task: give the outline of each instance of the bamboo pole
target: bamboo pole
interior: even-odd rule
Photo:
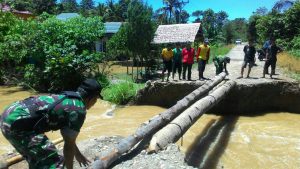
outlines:
[[[226,73],[221,73],[212,80],[207,81],[200,87],[179,101],[173,106],[159,115],[155,116],[146,123],[140,126],[133,135],[131,135],[126,138],[122,139],[118,145],[110,152],[101,157],[100,159],[95,161],[92,165],[92,169],[101,169],[108,168],[111,164],[125,153],[129,152],[133,147],[143,139],[151,136],[158,130],[163,127],[176,117],[183,111],[199,99],[208,94],[211,89],[222,81],[223,81],[226,76]]]
[[[229,81],[219,87],[214,91],[207,96],[201,99],[187,109],[162,129],[155,134],[151,139],[148,151],[151,152],[157,152],[162,149],[166,147],[169,143],[173,143],[177,141],[202,115],[208,111],[214,106],[221,100],[225,97],[228,92],[235,86],[236,82],[232,81]]]
[[[10,166],[15,164],[24,160],[23,156],[19,154],[20,155],[17,155],[8,159],[5,161],[0,163],[0,169],[6,169]],[[60,143],[63,142],[63,138],[60,138],[55,140],[52,142],[55,146],[56,145]]]

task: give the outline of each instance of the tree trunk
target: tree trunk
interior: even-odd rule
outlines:
[[[221,100],[225,97],[228,92],[235,86],[236,82],[232,81],[229,81],[219,87],[214,91],[205,97],[201,99],[187,109],[182,113],[166,126],[155,134],[151,139],[148,151],[151,152],[157,152],[157,151],[162,149],[168,145],[169,143],[173,143],[177,141],[202,115],[208,111],[214,106]]]
[[[109,167],[111,164],[125,153],[132,149],[133,147],[143,139],[152,136],[155,132],[163,127],[176,117],[182,112],[198,100],[204,96],[208,94],[211,89],[222,81],[226,76],[224,72],[217,76],[212,80],[207,81],[200,87],[176,103],[176,104],[159,115],[155,116],[146,123],[142,125],[136,130],[135,134],[121,140],[117,147],[111,152],[102,157],[94,162],[92,166],[93,169],[103,169]]]
[[[128,57],[126,62],[128,63],[126,63],[127,67],[127,74],[129,74],[129,62]]]

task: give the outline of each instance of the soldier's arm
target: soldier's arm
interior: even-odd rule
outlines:
[[[61,130],[61,133],[63,137],[64,141],[64,147],[63,151],[65,163],[66,168],[69,169],[73,169],[73,162],[76,151],[76,140],[78,133],[76,134],[71,134],[66,130]]]

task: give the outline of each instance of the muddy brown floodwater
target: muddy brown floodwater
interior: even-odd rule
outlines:
[[[228,116],[224,117],[207,114],[203,115],[184,135],[177,143],[182,151],[186,153],[186,160],[188,164],[202,168],[212,168],[209,166],[217,166],[221,168],[239,169],[242,168],[270,168],[283,169],[290,168],[292,169],[300,167],[300,115],[284,112],[279,113],[268,113],[263,115],[249,116]],[[154,106],[134,106],[116,107],[108,102],[102,101],[98,101],[94,107],[88,111],[87,117],[79,136],[78,141],[100,136],[112,136],[114,135],[127,136],[133,133],[141,124],[157,114],[164,111],[165,108]],[[28,91],[24,91],[17,87],[6,87],[0,86],[0,109],[3,110],[6,105],[34,94]],[[0,133],[0,154],[14,150]],[[46,134],[52,139],[60,138],[59,132],[50,132]]]

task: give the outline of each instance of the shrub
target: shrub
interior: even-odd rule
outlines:
[[[79,17],[73,18],[66,21],[57,20],[54,16],[51,17],[44,14],[40,19],[24,21],[16,19],[10,27],[0,15],[0,28],[6,31],[0,35],[0,60],[3,65],[5,71],[11,72],[12,68],[17,66],[21,67],[21,71],[25,82],[40,91],[54,92],[64,90],[70,90],[75,89],[82,80],[84,78],[91,75],[96,68],[98,63],[102,61],[103,54],[93,52],[94,45],[94,41],[100,38],[104,32],[104,26],[100,17],[93,17],[89,18]]]

